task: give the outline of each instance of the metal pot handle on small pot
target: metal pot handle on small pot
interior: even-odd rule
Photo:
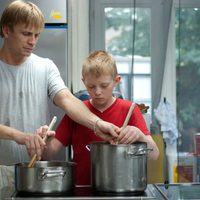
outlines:
[[[43,180],[47,178],[57,177],[61,177],[59,176],[64,177],[66,174],[66,170],[59,169],[49,170],[50,169],[46,170],[47,169],[43,170],[39,173],[38,174],[38,178],[41,180]]]
[[[153,151],[153,148],[140,148],[132,146],[128,146],[125,152],[125,156],[128,157],[139,156],[146,155],[151,151]]]

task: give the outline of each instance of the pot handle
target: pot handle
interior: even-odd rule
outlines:
[[[39,174],[39,178],[43,180],[47,178],[56,177],[60,177],[58,176],[64,177],[66,173],[66,171],[61,169],[57,169],[59,170],[45,170]]]
[[[153,148],[137,148],[129,146],[126,151],[125,153],[126,157],[139,156],[143,155],[147,155],[150,151],[153,151]]]

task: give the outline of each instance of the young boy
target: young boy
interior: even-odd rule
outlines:
[[[97,51],[90,54],[83,63],[82,74],[82,80],[86,87],[91,99],[84,101],[85,105],[96,115],[100,118],[114,124],[119,127],[122,127],[132,102],[113,97],[112,92],[114,88],[120,81],[120,76],[118,75],[115,61],[111,55],[104,51]],[[52,159],[52,156],[60,150],[63,145],[67,146],[71,145],[73,149],[73,161],[77,163],[75,178],[75,184],[80,185],[90,185],[90,153],[86,148],[87,145],[95,141],[102,141],[102,139],[96,135],[88,128],[74,122],[66,114],[57,128],[55,138],[50,139],[47,145],[48,147],[45,153],[45,159]],[[146,142],[149,147],[154,149],[149,155],[150,158],[157,159],[159,151],[155,143],[151,137],[148,129],[138,106],[136,104],[135,106],[127,126],[120,132],[116,142],[119,144],[130,144],[136,141]]]

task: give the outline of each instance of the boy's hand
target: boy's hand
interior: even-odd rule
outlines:
[[[104,140],[111,143],[115,137],[116,138],[117,138],[120,131],[120,128],[111,123],[101,120],[98,120],[95,125],[95,130],[94,130],[96,135],[100,137]]]
[[[130,144],[137,141],[143,141],[144,137],[144,135],[141,131],[141,130],[134,126],[127,126],[123,129],[121,129],[120,133],[117,139],[117,142],[120,144]]]
[[[46,135],[46,133],[48,137],[55,136],[55,131],[48,131],[48,126],[47,125],[43,125],[45,126],[41,126],[38,130],[37,128],[36,133],[37,134],[42,138],[44,138]]]

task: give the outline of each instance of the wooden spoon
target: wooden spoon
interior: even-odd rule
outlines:
[[[127,115],[123,125],[122,128],[123,129],[126,127],[130,118],[135,105],[135,103],[132,103],[132,105],[130,107]]]
[[[37,155],[35,153],[32,157],[32,158],[29,163],[28,166],[29,168],[34,166],[37,159]],[[57,117],[55,116],[54,116],[48,128],[48,131],[52,130],[54,125],[55,125],[56,121],[57,121]],[[43,140],[45,143],[47,138],[48,138],[47,134],[46,134],[43,139]]]
[[[126,127],[131,116],[133,110],[135,106],[135,102],[134,104],[133,102],[129,109],[128,113],[123,124],[121,131]],[[118,141],[117,141],[113,144],[118,144]]]

